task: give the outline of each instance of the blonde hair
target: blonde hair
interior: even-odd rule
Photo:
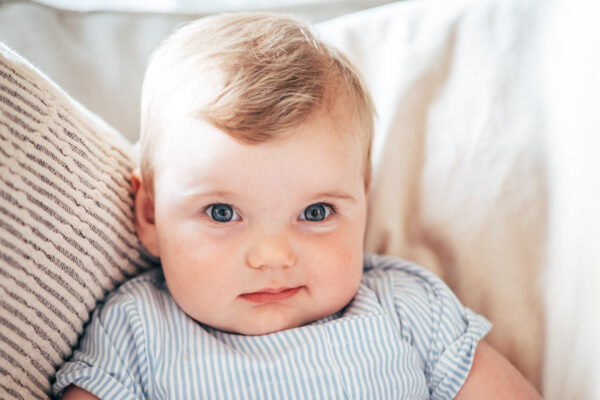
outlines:
[[[314,112],[344,100],[357,124],[360,137],[365,142],[365,185],[368,186],[371,172],[370,161],[374,108],[371,98],[357,70],[343,54],[317,39],[308,25],[292,18],[270,13],[240,13],[211,16],[188,24],[171,35],[153,54],[144,79],[141,107],[141,175],[149,194],[153,196],[154,159],[158,138],[165,129],[162,125],[161,114],[165,101],[179,92],[192,89],[193,97],[190,101],[194,116],[201,118],[231,136],[249,143],[260,143],[282,135],[299,126]]]

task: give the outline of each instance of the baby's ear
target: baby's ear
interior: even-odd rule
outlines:
[[[135,226],[139,239],[147,250],[153,255],[159,257],[159,251],[158,236],[155,222],[154,203],[145,186],[141,177],[139,169],[133,171],[131,178],[132,189],[134,194],[134,204]]]

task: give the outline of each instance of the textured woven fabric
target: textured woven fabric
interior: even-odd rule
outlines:
[[[47,399],[55,371],[71,354],[90,312],[105,294],[127,278],[147,268],[154,260],[142,250],[134,231],[129,177],[133,166],[131,145],[102,121],[87,112],[37,70],[5,46],[0,43],[0,399]]]

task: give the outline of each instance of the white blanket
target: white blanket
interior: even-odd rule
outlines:
[[[549,177],[548,171],[557,155],[548,153],[549,138],[560,147],[573,142],[568,133],[554,128],[545,100],[549,78],[544,75],[545,60],[556,61],[561,55],[544,50],[553,27],[545,22],[553,2],[526,0],[408,1],[320,24],[323,35],[347,51],[360,67],[373,94],[379,114],[374,150],[375,174],[370,202],[370,222],[366,242],[367,250],[390,254],[415,260],[443,277],[466,305],[487,316],[495,325],[487,339],[519,368],[541,390],[544,343],[544,295],[549,299],[549,359],[547,388],[559,398],[578,398],[570,388],[565,390],[557,379],[570,368],[563,363],[573,346],[557,351],[563,336],[571,333],[569,340],[582,339],[581,349],[596,345],[587,334],[574,334],[573,324],[590,319],[590,314],[576,315],[573,308],[582,306],[583,296],[553,315],[565,274],[569,277],[571,295],[583,289],[583,273],[574,272],[575,266],[565,263],[577,248],[561,248],[565,234],[559,230],[574,228],[564,211],[576,204],[560,204],[552,210],[556,218],[549,227],[549,200],[562,193],[564,176]],[[598,253],[598,210],[595,231],[585,229],[579,233],[593,234]],[[571,326],[560,327],[559,319],[569,313]],[[547,257],[563,256],[559,264],[550,259],[551,268],[547,274]],[[547,254],[547,236],[552,235],[553,248]],[[589,182],[597,184],[598,167]],[[558,103],[552,111],[558,113],[565,104]],[[572,172],[590,171],[586,164]],[[598,326],[586,326],[598,336]],[[595,116],[599,113],[596,89]],[[573,39],[586,41],[585,34]],[[569,373],[581,374],[581,368]],[[560,160],[559,167],[569,160]]]

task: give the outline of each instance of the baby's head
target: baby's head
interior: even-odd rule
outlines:
[[[362,275],[362,249],[366,218],[366,196],[370,173],[370,151],[373,128],[373,104],[357,72],[343,55],[318,40],[306,25],[289,18],[271,14],[246,13],[205,18],[179,29],[156,51],[147,70],[142,97],[141,170],[134,174],[136,225],[141,240],[150,252],[160,257],[168,288],[183,311],[199,322],[223,330],[247,334],[263,334],[299,326],[340,311],[354,296]]]

